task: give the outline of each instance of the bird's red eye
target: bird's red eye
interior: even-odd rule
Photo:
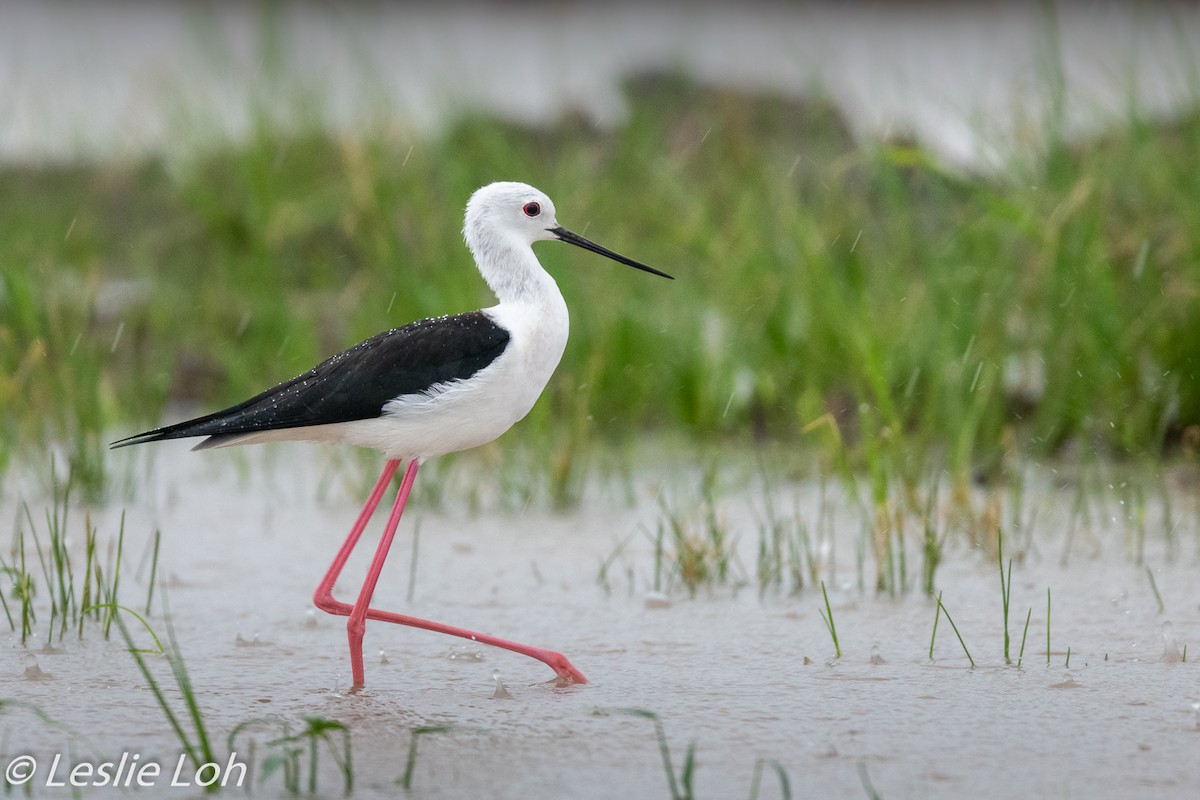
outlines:
[[[527,217],[537,217],[541,212],[541,205],[537,202],[528,202],[523,207],[523,211]]]

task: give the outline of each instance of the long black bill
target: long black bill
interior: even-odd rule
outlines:
[[[649,273],[673,280],[672,276],[646,265],[623,256],[600,245],[563,227],[559,226],[548,229],[560,240],[601,255],[623,264]]]

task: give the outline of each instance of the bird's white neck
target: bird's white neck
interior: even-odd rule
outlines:
[[[517,344],[514,353],[514,360],[523,376],[520,384],[531,393],[521,404],[527,411],[534,403],[555,369],[564,351],[569,331],[569,317],[566,303],[553,278],[542,268],[529,244],[523,241],[508,239],[492,230],[480,235],[480,229],[468,227],[466,234],[467,243],[482,275],[499,300],[499,305],[486,310],[500,325],[508,330]]]
[[[493,231],[485,232],[478,226],[467,228],[465,232],[466,243],[475,260],[481,275],[502,304],[556,305],[563,303],[561,294],[554,280],[543,268],[529,245],[525,242],[504,236]]]

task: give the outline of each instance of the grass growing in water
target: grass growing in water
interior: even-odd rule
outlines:
[[[267,741],[264,746],[272,750],[262,761],[260,775],[264,782],[278,771],[282,776],[284,791],[295,796],[305,792],[312,796],[318,793],[319,779],[320,746],[323,742],[342,776],[344,795],[352,794],[354,782],[350,729],[343,723],[321,717],[305,716],[303,729],[294,733],[288,720],[274,719],[254,719],[241,723],[232,730],[227,739],[227,747],[232,752],[237,752],[237,738],[253,728],[262,728],[279,731],[279,735]],[[257,741],[249,740],[247,750],[257,752]],[[302,780],[307,772],[307,783]],[[307,770],[304,762],[307,757]]]
[[[754,773],[749,800],[758,800],[761,778],[765,766],[771,767],[778,777],[780,792],[784,800],[790,800],[791,796],[790,789],[790,783],[787,772],[777,760],[773,759],[759,758],[755,764]]]
[[[1031,607],[1027,612],[1027,618],[1024,626],[1022,638],[1017,661],[1017,667],[1020,668],[1022,662],[1032,611]]]
[[[1158,612],[1160,615],[1165,613],[1165,606],[1155,580],[1152,569],[1146,564],[1145,569],[1149,582],[1151,588],[1157,603]]]
[[[128,608],[120,607],[112,610],[131,614],[147,628],[157,647],[157,651],[137,647],[121,613],[114,613],[112,617],[127,647],[155,700],[178,740],[181,750],[196,768],[216,762],[210,735],[199,705],[197,694],[186,669],[164,595],[163,600],[169,647],[165,648],[146,620]],[[353,788],[353,771],[349,728],[342,723],[318,717],[303,717],[304,728],[295,734],[285,720],[251,720],[234,727],[227,739],[228,749],[234,753],[237,737],[251,727],[265,723],[278,726],[282,734],[264,743],[273,750],[262,762],[261,777],[264,781],[278,771],[282,774],[284,789],[291,794],[301,794],[304,758],[307,754],[307,793],[316,794],[318,786],[319,744],[325,742],[343,778],[344,794],[349,795]],[[150,668],[144,654],[156,652],[165,656],[184,706],[184,714],[177,714]],[[220,789],[222,784],[213,782],[203,788],[210,794]],[[185,715],[191,730],[181,718]],[[250,751],[256,750],[252,741]],[[335,739],[340,734],[340,745]]]
[[[174,630],[168,618],[167,625],[169,647],[165,653],[177,687],[183,699],[186,712],[192,724],[192,732],[188,732],[166,698],[161,687],[151,671],[143,655],[145,651],[137,647],[121,616],[118,612],[113,618],[124,641],[137,666],[178,740],[182,751],[189,757],[196,768],[215,761],[214,754],[200,708],[175,637]],[[217,784],[209,784],[204,791],[212,792],[219,788]]]
[[[870,779],[865,761],[860,760],[858,764],[858,773],[864,790],[867,796],[871,800],[882,800],[882,796],[876,789]]]
[[[421,737],[456,730],[454,725],[434,725],[432,726],[421,726],[414,728],[411,734],[410,745],[406,760],[405,770],[396,782],[407,792],[411,792],[417,758],[418,742]]]
[[[1046,629],[1046,660],[1047,666],[1049,666],[1051,657],[1051,591],[1049,587],[1047,589],[1047,606]]]
[[[12,631],[20,630],[23,645],[34,634],[39,612],[38,596],[49,600],[45,637],[46,644],[61,640],[72,628],[81,640],[88,620],[97,625],[105,639],[109,638],[116,611],[120,607],[119,593],[125,548],[125,516],[122,511],[115,542],[109,541],[109,562],[104,566],[98,554],[98,532],[87,513],[84,518],[82,581],[78,579],[77,562],[69,543],[69,513],[75,473],[71,472],[65,482],[60,482],[51,464],[51,502],[44,512],[44,541],[30,506],[22,501],[13,534],[11,563],[0,554],[0,573],[10,581],[10,592],[0,592],[0,608]],[[158,536],[156,531],[151,559],[151,579],[157,572]],[[151,606],[153,587],[151,582],[145,606],[147,615]],[[9,606],[6,594],[21,604],[18,610]],[[35,559],[40,570],[40,583],[32,564]]]
[[[821,581],[821,588],[825,606],[825,611],[819,611],[835,646],[835,650],[836,658],[840,658],[842,654],[836,628],[833,614],[824,581]]]
[[[736,554],[736,539],[731,538],[727,518],[718,510],[717,471],[711,467],[702,478],[699,503],[690,503],[683,507],[695,509],[693,514],[683,510],[680,505],[672,506],[663,494],[659,495],[660,516],[655,531],[655,570],[654,587],[656,591],[668,591],[676,580],[685,587],[690,597],[695,597],[699,589],[732,583],[736,587],[745,583]]]
[[[1000,586],[1002,595],[1002,604],[1004,635],[1003,640],[1003,651],[1005,663],[1011,665],[1010,652],[1009,619],[1009,610],[1011,595],[1012,559],[1009,559],[1007,577],[1005,573],[1003,557],[1003,531],[998,529],[997,534],[997,560],[999,567]]]
[[[693,784],[695,765],[695,741],[689,744],[683,763],[677,777],[661,718],[654,712],[638,708],[616,708],[610,710],[614,713],[636,716],[651,720],[654,725],[672,800],[692,800],[695,796]]]
[[[933,656],[933,650],[938,622],[941,615],[945,615],[969,661],[972,668],[975,668],[975,663],[957,627],[949,613],[942,602],[942,594],[939,592],[936,603],[935,618],[929,653],[931,660]]]
[[[802,519],[798,505],[790,517],[777,511],[766,466],[759,457],[759,470],[762,487],[762,513],[758,521],[757,574],[760,600],[771,588],[786,588],[791,595],[799,594],[806,584],[817,581],[818,569],[807,525]],[[827,510],[824,501],[824,479],[822,478],[822,499],[818,512],[823,516]],[[818,519],[818,529],[824,520]]]

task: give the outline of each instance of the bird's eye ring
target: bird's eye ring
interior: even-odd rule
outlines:
[[[532,218],[538,216],[541,212],[541,205],[537,202],[528,202],[523,207],[523,211],[525,215]]]

